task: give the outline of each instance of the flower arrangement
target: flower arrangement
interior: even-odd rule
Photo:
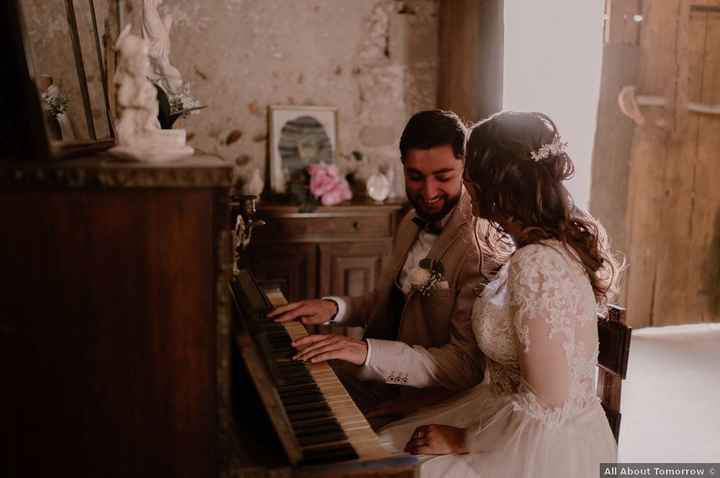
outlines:
[[[180,92],[176,94],[169,94],[161,85],[154,83],[157,93],[157,97],[159,106],[158,117],[162,129],[170,129],[176,120],[181,117],[185,117],[191,114],[197,114],[200,109],[206,108],[206,106],[201,106],[199,100],[190,93],[190,82],[185,81]]]
[[[58,115],[65,114],[68,108],[68,99],[59,89],[56,85],[52,84],[41,95],[43,101],[46,109],[53,117],[57,117]]]
[[[286,193],[272,195],[272,199],[284,202],[289,202],[300,206],[300,212],[312,212],[318,205],[331,206],[352,198],[352,192],[346,177],[340,173],[336,165],[323,163],[313,163],[305,168],[296,171],[288,178]]]
[[[349,184],[345,177],[339,174],[337,166],[319,163],[308,165],[307,170],[310,178],[309,185],[310,194],[326,206],[334,205],[352,198],[352,194]]]
[[[418,266],[412,269],[409,273],[408,279],[412,289],[417,290],[421,295],[425,296],[429,295],[442,279],[444,271],[442,263],[438,260],[434,260],[426,257],[419,262]]]

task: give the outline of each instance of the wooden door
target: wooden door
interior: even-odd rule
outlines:
[[[720,321],[720,188],[717,184],[720,180],[720,115],[700,114],[687,111],[690,102],[712,105],[720,105],[720,0],[656,0],[644,2],[641,15],[640,54],[637,89],[639,95],[659,96],[666,100],[666,107],[640,107],[646,122],[635,127],[632,146],[628,190],[628,260],[627,293],[628,321],[632,327]]]

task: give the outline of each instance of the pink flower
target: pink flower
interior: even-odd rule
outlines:
[[[341,202],[352,198],[352,194],[350,190],[349,185],[344,177],[340,176],[335,165],[319,164],[315,163],[309,165],[307,169],[310,176],[310,182],[309,186],[311,194],[316,198],[320,200],[322,204],[327,206],[337,204]]]
[[[324,194],[321,199],[321,203],[326,206],[338,204],[346,200],[350,200],[353,196],[346,178],[338,178],[338,181],[332,189]]]

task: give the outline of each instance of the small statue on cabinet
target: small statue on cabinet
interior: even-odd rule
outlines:
[[[170,63],[170,32],[172,25],[172,15],[168,14],[161,17],[157,8],[162,4],[164,0],[144,0],[143,7],[143,22],[142,35],[149,43],[149,53],[151,68],[148,76],[152,82],[159,84],[170,96],[179,94],[183,87],[183,81],[180,71]]]
[[[115,48],[119,54],[118,67],[115,78],[117,88],[117,99],[120,109],[120,120],[116,123],[117,137],[117,145],[109,151],[113,155],[126,159],[141,161],[160,162],[178,159],[191,155],[194,149],[186,144],[186,132],[182,130],[161,130],[158,118],[158,105],[155,86],[147,79],[149,69],[148,48],[146,41],[130,33],[131,26],[127,25],[119,36]]]

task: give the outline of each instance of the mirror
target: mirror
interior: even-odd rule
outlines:
[[[108,29],[112,29],[105,38],[115,38],[111,33],[118,28],[112,23],[117,21],[116,1],[108,0],[21,0],[20,4],[24,31],[25,48],[30,74],[36,84],[43,108],[47,133],[53,152],[61,156],[68,152],[101,149],[112,146],[114,139],[108,94],[105,62],[108,41],[103,45],[102,34]]]

